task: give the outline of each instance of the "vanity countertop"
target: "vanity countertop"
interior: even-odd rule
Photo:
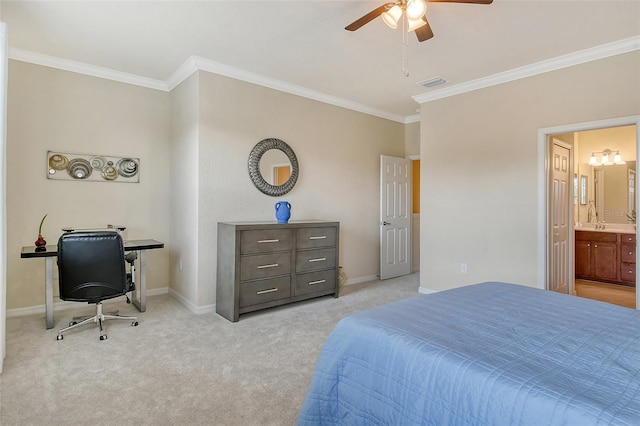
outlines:
[[[634,234],[636,234],[636,230],[630,227],[618,227],[614,226],[608,227],[605,224],[605,229],[595,229],[592,227],[575,227],[575,231],[583,231],[609,233]]]

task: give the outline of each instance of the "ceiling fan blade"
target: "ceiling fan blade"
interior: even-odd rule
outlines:
[[[358,19],[352,23],[345,27],[345,30],[354,31],[358,29],[381,15],[394,5],[396,3],[386,3]]]
[[[420,27],[415,30],[415,33],[420,43],[421,42],[425,41],[433,37],[434,35],[430,26],[425,16],[424,17],[423,15],[422,20],[427,24]]]
[[[460,3],[481,4],[490,4],[494,1],[492,0],[426,0],[429,2],[445,2]]]

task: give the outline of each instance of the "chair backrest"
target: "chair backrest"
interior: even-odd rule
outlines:
[[[100,232],[85,232],[65,233],[58,239],[58,262],[60,299],[70,301],[84,301],[91,303],[124,295],[128,288],[127,283],[123,244],[121,236],[117,232],[102,231]]]

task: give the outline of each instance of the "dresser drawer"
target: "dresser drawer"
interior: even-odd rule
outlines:
[[[305,250],[296,252],[296,272],[306,272],[325,269],[336,268],[336,251],[334,247],[329,249]]]
[[[620,280],[631,283],[635,283],[636,279],[636,263],[621,263],[620,268]]]
[[[621,233],[620,235],[620,239],[621,243],[628,243],[635,244],[636,242],[636,236],[635,234],[631,234]]]
[[[305,249],[321,247],[332,247],[336,245],[336,241],[337,227],[319,227],[315,228],[302,228],[297,230],[297,249]]]
[[[636,248],[635,244],[620,244],[620,258],[621,262],[635,263],[636,259]]]
[[[265,254],[259,255],[241,256],[240,263],[240,281],[250,280],[254,279],[272,277],[291,273],[291,252],[282,252],[284,253]]]
[[[289,298],[291,295],[291,276],[286,276],[262,280],[254,281],[240,284],[239,299],[239,307],[244,307],[268,302],[281,299]]]
[[[271,252],[291,250],[293,237],[293,231],[290,229],[275,229],[254,230],[242,231],[240,241],[240,254],[247,254]]]
[[[329,290],[335,290],[336,286],[336,269],[329,270],[300,274],[296,275],[295,292],[295,296],[300,295]]]

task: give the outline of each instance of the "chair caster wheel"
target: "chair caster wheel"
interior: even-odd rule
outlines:
[[[77,322],[75,321],[71,321],[70,323],[69,321],[69,326],[72,326],[77,324]]]
[[[103,341],[101,340],[105,340],[107,339],[107,335],[100,335],[100,340]]]
[[[57,335],[56,340],[63,340],[63,335]]]
[[[131,325],[133,327],[138,326],[138,321],[133,321]]]

